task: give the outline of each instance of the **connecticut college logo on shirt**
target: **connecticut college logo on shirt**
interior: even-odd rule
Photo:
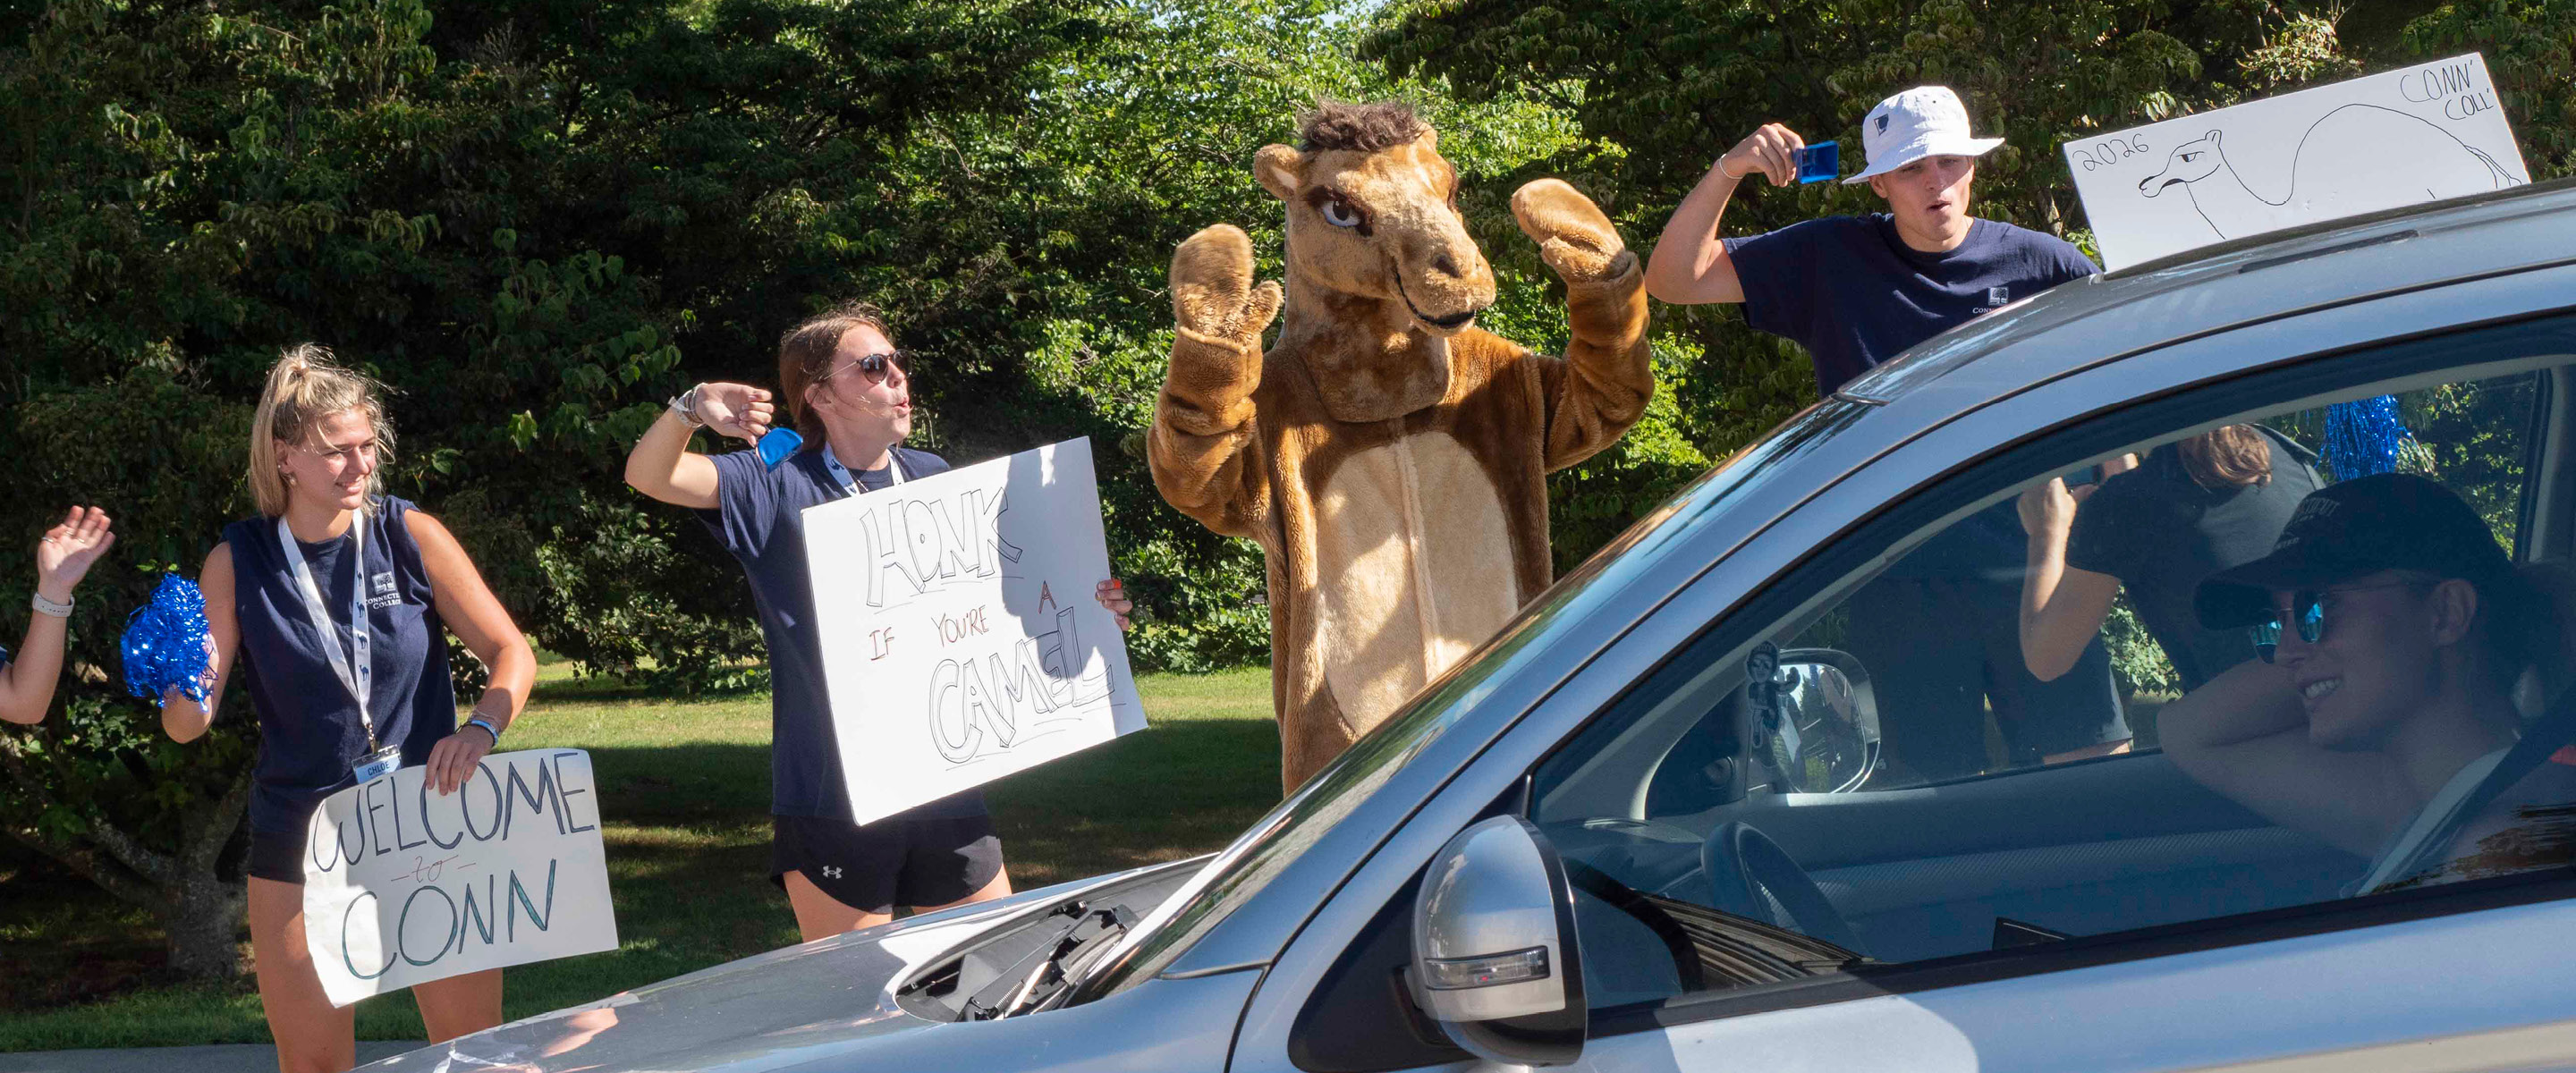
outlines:
[[[1975,315],[1981,315],[2008,304],[2010,300],[2008,286],[1991,286],[1986,289],[1985,304],[1972,310]]]
[[[370,595],[366,606],[371,610],[392,607],[401,604],[401,598],[396,586],[395,575],[388,571],[373,574],[369,579]]]

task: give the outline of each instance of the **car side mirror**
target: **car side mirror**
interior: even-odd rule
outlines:
[[[1773,710],[1762,714],[1764,754],[1784,788],[1798,792],[1841,793],[1857,790],[1877,771],[1881,757],[1881,735],[1870,676],[1857,658],[1835,649],[1801,648],[1779,653]]]
[[[1411,962],[1407,974],[1416,1002],[1458,1046],[1492,1062],[1530,1066],[1571,1064],[1582,1052],[1588,1015],[1575,927],[1572,890],[1564,864],[1537,826],[1508,814],[1480,821],[1455,836],[1432,858],[1414,903]]]

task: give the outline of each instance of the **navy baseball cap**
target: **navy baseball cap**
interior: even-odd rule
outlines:
[[[2513,564],[2482,519],[2463,500],[2439,483],[2418,475],[2393,473],[2362,477],[2321,488],[2303,499],[2268,556],[2209,576],[2195,590],[2195,612],[2203,628],[2222,629],[2254,625],[2271,619],[2271,590],[2313,589],[2384,570],[2409,570],[2467,580],[2491,595],[2513,576]]]

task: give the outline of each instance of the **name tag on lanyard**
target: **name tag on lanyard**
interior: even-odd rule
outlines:
[[[823,448],[823,462],[834,480],[844,491],[846,495],[855,497],[864,491],[855,477],[837,458],[828,444]],[[889,486],[898,485],[905,480],[899,458],[889,448],[887,454],[888,464],[887,468]]]
[[[321,590],[283,516],[277,520],[276,530],[295,588],[316,631],[331,669],[355,702],[361,723],[367,733],[367,752],[352,768],[352,777],[361,784],[396,769],[400,760],[399,745],[379,747],[371,714],[371,632],[368,614],[366,555],[366,516],[362,511],[351,518],[354,560],[348,620],[348,643],[344,652],[339,627],[326,608]]]

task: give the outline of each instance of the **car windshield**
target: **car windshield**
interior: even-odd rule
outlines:
[[[1618,594],[1742,494],[1782,471],[1874,407],[1849,400],[1826,400],[1698,478],[1545,592],[1490,641],[1354,745],[1234,842],[1176,894],[1159,905],[1125,935],[1122,948],[1102,958],[1073,1001],[1082,1002],[1111,993],[1156,974],[1253,896],[1390,779],[1394,773],[1482,702],[1492,689]]]

